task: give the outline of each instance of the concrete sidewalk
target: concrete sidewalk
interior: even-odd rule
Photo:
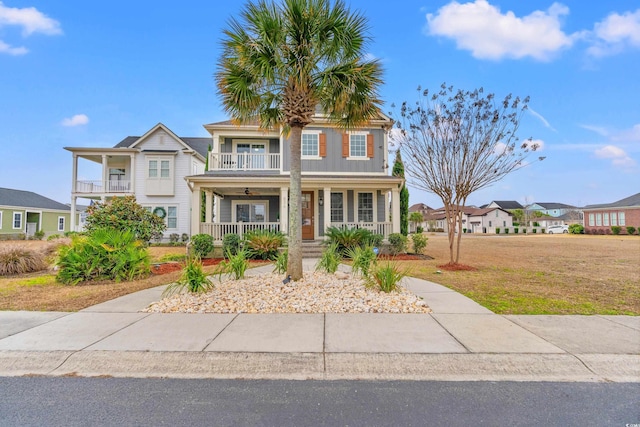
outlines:
[[[0,312],[0,376],[41,375],[201,378],[468,380],[513,381],[597,381],[640,382],[640,316],[499,316],[458,293],[435,283],[408,277],[403,284],[420,297],[434,310],[431,314],[152,314],[138,312],[160,298],[163,287],[138,292],[73,313],[29,312]],[[249,270],[248,275],[271,271],[271,265]],[[305,260],[305,269],[313,268],[314,260]]]

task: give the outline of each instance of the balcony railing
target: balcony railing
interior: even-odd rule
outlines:
[[[200,233],[213,236],[214,240],[221,242],[226,234],[236,234],[241,237],[246,233],[250,231],[261,230],[280,231],[280,222],[240,222],[236,223],[200,223]]]
[[[76,192],[79,193],[98,194],[109,193],[128,193],[132,191],[130,181],[125,180],[106,181],[106,189],[103,181],[76,181]]]
[[[392,232],[393,226],[391,222],[342,222],[340,223],[332,222],[330,226],[344,229],[357,228],[364,228],[369,230],[374,233],[379,234],[387,238]]]
[[[248,153],[215,153],[211,152],[209,160],[209,170],[280,170],[280,154]]]

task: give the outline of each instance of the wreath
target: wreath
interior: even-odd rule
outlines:
[[[166,210],[162,207],[157,207],[153,210],[153,214],[161,218],[165,218],[166,216]]]

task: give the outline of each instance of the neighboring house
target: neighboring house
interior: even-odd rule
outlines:
[[[70,230],[70,207],[66,205],[32,192],[5,188],[0,188],[0,237],[4,237],[9,239],[33,236],[36,232],[41,231],[47,236],[54,234],[62,234]]]
[[[496,228],[504,229],[513,227],[513,217],[511,213],[503,209],[495,207],[491,208],[467,207],[462,207],[462,227],[471,233],[495,233]],[[427,229],[432,230],[441,230],[447,233],[448,227],[444,207],[431,212],[424,216],[427,223],[432,225]]]
[[[640,229],[640,193],[638,193],[615,202],[606,204],[589,205],[583,208],[585,233],[592,234],[600,234],[611,233],[611,226],[620,226],[622,234],[626,233],[626,226],[633,226]]]
[[[410,232],[415,232],[415,229],[419,226],[426,230],[436,230],[436,222],[431,219],[427,220],[429,217],[430,213],[436,210],[423,203],[418,203],[409,207],[409,213],[417,212],[421,214],[423,218],[422,222],[417,224],[411,221],[409,223]]]
[[[347,133],[332,126],[322,114],[315,114],[313,122],[302,131],[302,239],[307,241],[324,239],[325,229],[330,226],[345,227],[362,227],[385,236],[400,232],[400,211],[399,194],[403,179],[389,175],[388,144],[388,133],[393,121],[382,113],[363,128]],[[186,178],[192,193],[192,206],[191,233],[209,233],[219,242],[227,232],[242,235],[247,230],[264,228],[288,232],[288,208],[290,177],[290,141],[278,130],[259,129],[257,123],[239,126],[229,120],[205,125],[213,139],[213,148],[209,158],[209,171]],[[207,212],[214,201],[213,221],[199,222],[200,190],[206,194]],[[208,211],[205,218],[212,218]]]
[[[75,213],[82,210],[77,203],[79,198],[106,202],[113,197],[134,195],[140,205],[164,217],[167,227],[165,238],[172,234],[191,234],[191,191],[184,180],[186,176],[200,174],[204,172],[208,146],[212,143],[210,138],[180,138],[160,122],[141,137],[128,137],[111,148],[65,147],[73,156],[71,203],[74,221],[71,229],[79,231],[82,224],[78,224]],[[80,179],[79,160],[89,164],[97,164],[101,166],[99,174],[91,179]]]
[[[508,211],[519,209],[524,209],[524,208],[519,202],[515,201],[493,201],[487,205],[481,206],[481,208],[499,208]]]
[[[577,207],[561,203],[539,202],[538,203],[534,203],[528,206],[527,209],[530,212],[538,212],[544,215],[555,217],[560,217],[574,211],[578,211]]]

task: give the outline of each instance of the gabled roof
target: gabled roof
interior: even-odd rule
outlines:
[[[70,207],[64,204],[55,201],[33,192],[27,191],[4,188],[0,188],[0,206],[8,206],[43,209],[55,210],[70,211]]]
[[[413,204],[413,205],[409,207],[409,212],[429,211],[432,211],[433,209],[427,205],[423,203],[416,203],[418,204]]]
[[[114,146],[114,148],[133,148],[142,141],[158,129],[162,129],[177,140],[183,143],[185,147],[193,150],[204,158],[206,158],[208,150],[208,146],[212,141],[210,137],[179,137],[168,128],[161,123],[159,123],[142,136],[129,136],[124,139]]]
[[[536,202],[531,205],[537,205],[544,209],[578,209],[574,206],[568,205],[567,204],[551,202]]]
[[[585,209],[615,208],[630,207],[640,207],[640,193],[638,193],[633,195],[615,202],[606,204],[599,204],[589,205],[584,208]]]
[[[515,201],[493,201],[487,205],[485,205],[485,207],[490,205],[494,203],[500,207],[500,208],[508,210],[519,209],[523,209],[523,207],[519,202]]]

